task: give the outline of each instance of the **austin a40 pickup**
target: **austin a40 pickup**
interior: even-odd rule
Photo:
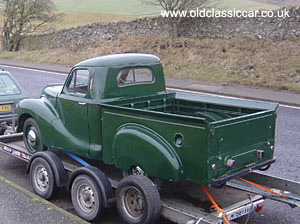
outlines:
[[[160,59],[156,56],[144,54],[119,54],[93,58],[79,63],[72,68],[64,84],[55,84],[47,86],[42,92],[40,99],[27,99],[20,102],[17,109],[18,115],[18,130],[23,132],[25,145],[30,153],[50,148],[68,151],[83,157],[96,160],[100,160],[107,164],[111,164],[127,173],[142,172],[150,177],[172,181],[186,181],[206,185],[221,184],[234,177],[246,174],[255,169],[267,169],[274,161],[274,147],[276,111],[279,104],[240,99],[229,99],[198,94],[191,94],[176,92],[170,92],[166,90],[163,68]]]

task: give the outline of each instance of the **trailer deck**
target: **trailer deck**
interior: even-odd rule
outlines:
[[[243,178],[253,181],[277,192],[283,193],[288,196],[285,198],[263,191],[238,179],[234,179],[221,188],[208,188],[209,192],[226,214],[226,216],[233,224],[235,219],[251,213],[262,206],[265,198],[282,202],[288,204],[293,207],[300,207],[300,183],[282,179],[268,175],[253,172]],[[188,224],[203,223],[223,223],[222,217],[211,207],[211,203],[203,191],[200,185],[191,183],[187,183],[163,181],[160,190],[162,205],[161,216],[176,223],[190,223]],[[22,138],[22,133],[0,137],[0,147],[3,152],[11,155],[25,162],[29,162],[32,155],[28,153],[24,146]],[[98,167],[107,175],[112,186],[116,188],[118,183],[122,177],[122,173],[117,169],[112,166],[101,163],[100,166],[97,160]],[[56,150],[50,150],[59,155],[63,163],[65,169],[71,173],[76,169],[82,165],[60,151]],[[95,161],[87,161],[94,165]]]

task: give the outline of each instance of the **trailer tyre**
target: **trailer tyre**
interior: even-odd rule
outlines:
[[[85,220],[92,222],[97,220],[100,217],[103,205],[102,202],[101,192],[98,186],[94,180],[90,177],[84,174],[81,174],[75,179],[72,185],[71,192],[71,196],[73,205],[75,210],[79,216]]]
[[[138,166],[133,166],[128,170],[123,170],[122,173],[123,177],[128,177],[126,176],[134,175],[138,176],[139,175],[147,177],[152,181],[158,190],[159,191],[161,190],[161,186],[162,184],[161,180],[158,178],[149,176],[146,172],[145,172]]]
[[[43,151],[47,149],[46,146],[43,145],[42,136],[38,125],[34,119],[32,118],[28,118],[25,122],[23,127],[23,131],[24,141],[26,147],[29,153],[33,154],[38,151]]]
[[[157,222],[160,216],[161,204],[160,196],[158,191],[156,187],[150,179],[144,176],[136,176],[132,175],[122,179],[117,188],[116,193],[117,211],[118,209],[119,214],[125,223],[132,224],[149,224]]]
[[[52,170],[48,162],[44,159],[39,157],[33,160],[30,167],[30,180],[36,194],[42,197],[42,198],[49,199],[53,196],[56,191],[57,187],[56,187],[54,175]]]

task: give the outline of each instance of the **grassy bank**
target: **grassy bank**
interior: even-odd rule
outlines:
[[[71,65],[88,58],[114,53],[131,52],[149,53],[157,55],[161,58],[164,65],[166,76],[175,78],[196,80],[207,83],[226,85],[242,85],[251,87],[268,88],[276,90],[287,90],[300,93],[300,40],[298,39],[276,42],[246,38],[242,39],[222,40],[215,40],[209,39],[199,40],[178,38],[174,40],[163,37],[142,37],[141,36],[128,38],[122,37],[119,40],[98,42],[92,46],[83,46],[55,49],[47,49],[36,51],[21,51],[16,53],[6,52],[1,53],[0,58],[56,64]]]

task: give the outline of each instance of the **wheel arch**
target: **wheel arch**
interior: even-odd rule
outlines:
[[[55,110],[55,109],[51,103],[45,98],[43,97],[39,99],[29,99],[23,100],[19,103],[17,111],[18,119],[17,128],[17,132],[22,132],[26,119],[31,118],[33,118],[37,123],[41,132],[42,137],[43,139],[43,143],[47,146],[49,146],[51,141],[50,140],[49,134],[51,129],[52,128],[51,123],[54,119],[58,117],[58,115]]]
[[[99,169],[95,167],[91,166],[87,167],[81,167],[74,171],[68,181],[67,188],[69,190],[70,190],[74,181],[79,175],[84,174],[90,177],[95,181],[99,188],[100,189],[103,202],[103,206],[106,208],[109,208],[111,204],[114,197],[114,195],[112,187],[108,179],[103,172]]]
[[[18,134],[20,132],[22,132],[24,125],[25,121],[29,118],[32,118],[32,115],[28,113],[24,113],[21,115],[20,116],[18,120],[17,130]]]
[[[161,136],[159,134],[148,128],[137,124],[127,124],[118,129],[113,141],[113,150],[114,162],[117,167],[123,170],[127,170],[133,166],[138,166],[149,175],[160,178],[171,180],[180,180],[182,168],[182,163],[175,149]]]

